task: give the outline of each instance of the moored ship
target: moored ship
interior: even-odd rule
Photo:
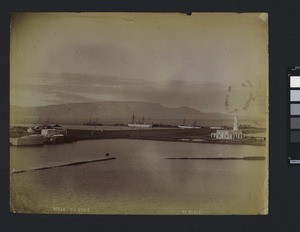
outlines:
[[[144,119],[143,117],[142,122],[135,122],[135,118],[134,113],[132,117],[131,123],[128,124],[129,127],[145,128],[152,128],[153,124],[148,124],[144,123]]]
[[[198,126],[197,125],[197,121],[195,121],[193,125],[185,125],[185,118],[183,121],[183,124],[178,126],[178,128],[183,129],[198,129],[202,127]]]
[[[183,129],[197,129],[202,127],[196,126],[183,125],[179,125],[178,128]]]

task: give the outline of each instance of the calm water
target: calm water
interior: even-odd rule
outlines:
[[[39,147],[11,147],[11,170],[28,170],[34,168],[50,166],[85,160],[104,158],[107,152],[116,159],[112,160],[73,166],[53,168],[45,170],[31,171],[11,175],[11,204],[14,211],[21,212],[68,213],[114,214],[257,214],[263,211],[266,192],[266,178],[267,160],[170,160],[165,158],[178,157],[233,157],[267,155],[265,147],[233,145],[201,144],[118,139],[119,140],[93,140],[61,145],[47,145]]]

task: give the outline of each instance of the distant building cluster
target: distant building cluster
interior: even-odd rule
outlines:
[[[57,124],[53,125],[48,125],[49,124],[45,125],[38,125],[33,127],[29,127],[27,130],[27,132],[37,134],[41,134],[45,136],[51,136],[60,134],[64,134],[65,132],[65,131],[61,126]]]
[[[67,135],[67,131],[63,129],[60,125],[56,124],[54,125],[41,125],[29,127],[26,132],[21,128],[23,127],[15,127],[11,129],[12,133],[16,133],[11,137],[10,138],[10,144],[18,146],[33,145],[55,144],[56,143],[67,143],[76,142],[77,138],[74,136]]]

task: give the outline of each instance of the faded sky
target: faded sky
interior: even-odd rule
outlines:
[[[194,13],[190,16],[183,14],[141,13],[20,13],[12,16],[11,31],[11,75],[11,105],[32,106],[76,102],[113,100],[118,101],[138,101],[153,102],[172,107],[189,106],[207,112],[222,112],[238,109],[241,115],[261,115],[267,112],[268,56],[268,27],[266,14],[208,13]],[[229,107],[225,107],[226,96],[229,93]],[[250,106],[244,107],[250,100]],[[228,86],[232,86],[230,92]]]

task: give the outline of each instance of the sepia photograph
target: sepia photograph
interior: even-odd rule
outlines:
[[[134,215],[268,215],[269,145],[269,123],[268,86],[269,82],[268,39],[268,13],[136,13],[109,12],[79,13],[11,13],[10,30],[10,138],[10,210],[14,213],[58,214]]]

